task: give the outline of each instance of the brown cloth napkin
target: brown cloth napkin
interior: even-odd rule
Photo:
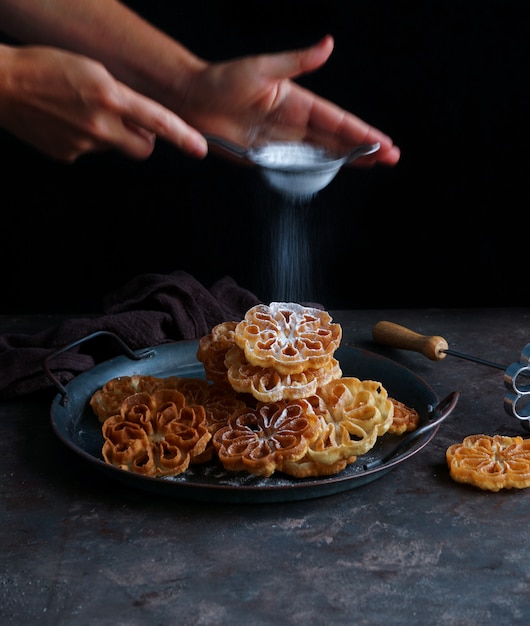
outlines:
[[[255,295],[241,287],[230,277],[220,279],[208,289],[185,271],[177,271],[167,274],[148,273],[138,276],[104,299],[102,316],[69,319],[53,327],[35,334],[0,334],[0,399],[9,399],[55,387],[43,370],[44,359],[52,353],[97,331],[112,331],[133,350],[149,347],[177,340],[198,338],[209,333],[213,326],[224,321],[240,321],[248,309],[261,302]],[[98,337],[58,355],[48,362],[50,369],[63,386],[77,375],[104,360],[120,354],[120,350],[111,339]]]

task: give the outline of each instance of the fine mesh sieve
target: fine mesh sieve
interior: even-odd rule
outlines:
[[[343,166],[355,160],[376,152],[380,147],[379,143],[358,145],[347,154],[342,156],[327,152],[324,148],[301,142],[271,142],[248,149],[243,148],[218,137],[208,135],[206,137],[209,143],[219,146],[233,155],[246,159],[258,167],[263,178],[272,188],[284,195],[302,198],[308,198],[314,195],[329,184]]]

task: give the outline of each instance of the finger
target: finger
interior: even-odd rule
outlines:
[[[287,52],[276,53],[269,55],[265,55],[263,61],[266,66],[264,73],[266,73],[268,77],[276,79],[292,78],[316,70],[327,61],[333,50],[334,46],[334,39],[329,35],[327,35],[316,44],[308,48]]]
[[[373,160],[382,163],[392,165],[398,162],[400,157],[400,149],[394,145],[391,137],[349,112],[326,100],[308,93],[308,99],[311,103],[308,119],[308,137],[317,143],[321,143],[338,152],[347,152],[355,145],[363,143],[380,143],[379,151],[359,162],[359,165]],[[306,92],[301,88],[297,87],[302,92]]]
[[[143,160],[149,157],[153,152],[156,142],[156,134],[141,127],[129,120],[123,120],[124,133],[122,138],[116,148],[128,156],[138,160]]]
[[[205,138],[196,130],[167,108],[152,100],[122,85],[122,102],[120,114],[124,122],[124,128],[127,132],[122,136],[124,142],[122,149],[133,157],[137,152],[140,158],[144,156],[149,144],[153,142],[153,137],[159,137],[170,142],[186,153],[197,158],[202,158],[207,154],[208,148]]]

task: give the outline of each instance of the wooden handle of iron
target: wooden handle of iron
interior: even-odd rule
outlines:
[[[405,327],[395,323],[387,321],[380,321],[373,327],[372,334],[374,341],[380,344],[395,348],[414,351],[422,354],[432,360],[443,360],[447,355],[448,343],[443,337],[437,336],[428,336],[420,334]]]

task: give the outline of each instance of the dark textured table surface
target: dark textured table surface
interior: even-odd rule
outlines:
[[[0,624],[71,625],[195,625],[242,624],[331,625],[428,624],[445,625],[527,624],[530,613],[530,490],[502,490],[496,494],[452,481],[445,462],[446,447],[472,433],[530,436],[518,420],[503,409],[506,390],[500,370],[450,356],[436,363],[417,353],[379,347],[371,342],[371,328],[382,319],[398,322],[423,334],[442,335],[453,349],[505,365],[517,361],[530,338],[530,309],[484,309],[332,311],[332,316],[343,325],[344,340],[395,360],[409,369],[432,387],[439,399],[456,390],[460,392],[459,403],[426,447],[376,480],[335,495],[284,503],[209,503],[162,496],[108,478],[56,438],[50,423],[50,398],[38,396],[0,404],[0,546]],[[0,332],[33,332],[55,324],[57,318],[46,316],[18,317],[0,317]]]

